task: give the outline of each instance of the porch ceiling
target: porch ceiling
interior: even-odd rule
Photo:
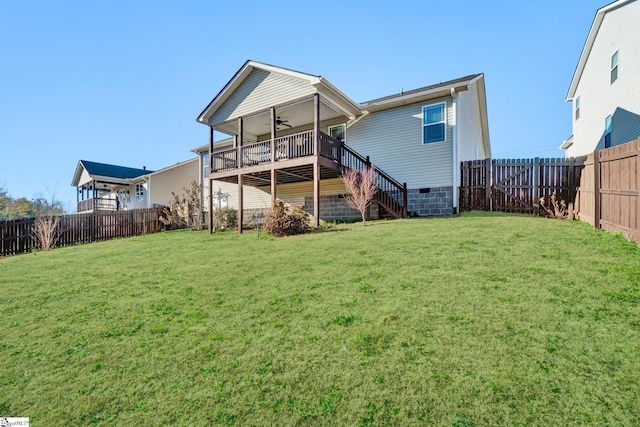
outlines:
[[[309,164],[295,167],[276,170],[276,183],[277,185],[308,181],[313,181],[313,165]],[[243,175],[243,181],[245,185],[258,187],[271,185],[271,179],[270,170],[266,171]],[[320,172],[321,180],[336,178],[340,176],[337,170],[320,166]],[[215,180],[237,184],[237,175],[233,175],[225,178],[218,178]]]
[[[294,132],[313,128],[314,103],[312,98],[285,105],[276,107],[276,117],[287,123],[277,127],[279,137]],[[244,139],[248,141],[257,141],[263,139],[270,139],[271,127],[270,110],[266,110],[261,112],[248,116],[243,119],[243,123]],[[348,121],[348,117],[338,111],[331,106],[321,100],[320,105],[320,117],[322,122],[333,121],[340,119],[344,122]],[[238,125],[236,119],[222,124],[215,127],[215,130],[231,135],[238,135]]]

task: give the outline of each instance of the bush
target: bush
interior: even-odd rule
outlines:
[[[283,200],[277,199],[273,208],[268,210],[264,227],[265,232],[277,237],[294,235],[308,233],[311,229],[309,220],[309,216],[299,205],[285,203]]]
[[[224,207],[213,211],[213,221],[214,229],[219,229],[223,230],[232,228],[237,225],[237,211],[230,207]]]

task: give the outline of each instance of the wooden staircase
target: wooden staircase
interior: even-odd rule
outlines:
[[[408,217],[407,204],[407,193],[406,184],[401,184],[379,168],[375,166],[376,182],[378,189],[373,199],[389,214],[382,213],[381,217],[385,217],[404,218]],[[365,158],[342,142],[340,145],[340,157],[342,169],[354,169],[359,171],[363,171],[372,166],[368,156]]]

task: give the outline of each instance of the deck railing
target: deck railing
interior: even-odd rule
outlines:
[[[77,207],[77,212],[84,212],[94,210],[118,210],[117,200],[113,199],[95,198],[90,199],[82,200],[78,202]]]
[[[335,161],[339,163],[341,158],[340,151],[341,153],[342,142],[322,132],[320,134],[320,155],[324,157]]]
[[[263,163],[271,162],[271,141],[269,140],[267,141],[259,142],[246,145],[242,147],[242,167],[257,165]]]
[[[307,131],[285,136],[274,139],[248,144],[240,148],[232,148],[216,152],[211,155],[211,172],[220,172],[272,162],[311,156],[315,154],[315,144],[314,131]],[[368,159],[359,154],[340,141],[320,131],[319,138],[319,156],[335,161],[340,167],[363,171],[371,165]],[[376,168],[376,180],[379,190],[376,196],[376,201],[395,216],[402,217],[407,215],[407,198],[406,187],[381,170]],[[239,152],[242,160],[240,167],[237,160]],[[271,160],[274,154],[276,159]]]
[[[219,172],[231,170],[238,168],[237,156],[240,150],[242,161],[241,167],[246,167],[271,162],[272,160],[272,147],[271,140],[267,140],[245,145],[240,149],[236,148],[232,148],[212,153],[211,158],[212,172]],[[277,138],[273,141],[275,149],[275,161],[292,159],[314,155],[314,131],[307,131]]]

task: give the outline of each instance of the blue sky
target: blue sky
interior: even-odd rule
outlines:
[[[82,159],[156,170],[193,157],[190,149],[207,143],[208,130],[194,119],[248,58],[322,76],[359,102],[479,72],[485,73],[491,143],[494,157],[560,157],[563,153],[555,149],[571,134],[571,106],[563,101],[596,10],[606,4],[606,0],[577,0],[522,2],[491,0],[480,2],[470,0],[373,2],[369,1],[278,2],[164,1],[0,1],[0,181],[14,197],[34,197],[53,193],[75,211],[75,190],[70,185],[78,160]]]

